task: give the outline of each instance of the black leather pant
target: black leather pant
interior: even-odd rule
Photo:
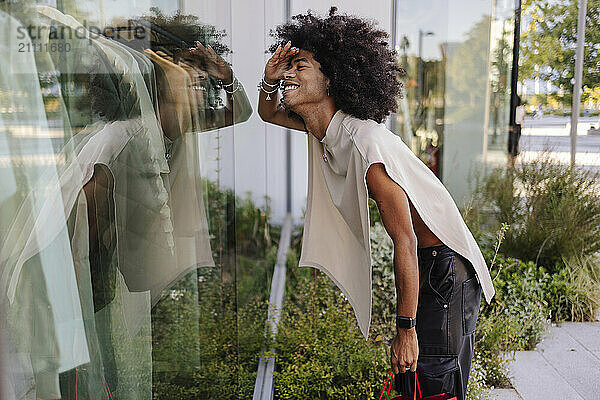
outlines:
[[[444,393],[450,393],[457,396],[458,400],[465,399],[469,374],[474,347],[474,333],[481,300],[481,287],[477,280],[475,271],[469,261],[445,245],[418,249],[419,281],[419,295],[416,330],[419,347],[419,356],[417,364],[417,374],[423,397]],[[413,396],[414,372],[395,375],[396,390],[406,395]]]

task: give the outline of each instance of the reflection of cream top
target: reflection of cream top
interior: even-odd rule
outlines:
[[[402,140],[383,125],[371,120],[360,120],[339,110],[333,117],[321,142],[312,135],[308,135],[309,176],[307,202],[302,249],[299,265],[315,267],[323,271],[338,285],[353,307],[362,333],[367,338],[371,319],[372,287],[368,201],[366,174],[368,167],[374,163],[383,163],[389,176],[404,189],[423,221],[442,242],[469,260],[473,264],[487,302],[491,301],[494,290],[485,260],[476,242],[464,221],[454,201],[444,186],[428,167],[406,146]]]

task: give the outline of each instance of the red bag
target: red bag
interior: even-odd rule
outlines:
[[[434,395],[433,396],[423,397],[421,391],[416,372],[415,373],[415,388],[418,389],[414,391],[414,397],[412,400],[417,400],[417,390],[419,393],[419,399],[424,400],[457,400],[457,397],[446,393]],[[388,377],[378,400],[381,400],[383,395],[387,387],[386,400],[387,400],[392,386],[393,376],[393,370]],[[411,400],[410,396],[397,396],[390,400]]]

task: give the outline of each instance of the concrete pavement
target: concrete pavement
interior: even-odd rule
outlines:
[[[509,363],[509,376],[514,389],[493,390],[490,397],[495,400],[600,400],[600,322],[588,322],[586,323],[563,323],[557,326],[550,327],[544,339],[534,351],[516,352],[514,361]]]
[[[522,400],[522,399],[516,391],[517,390],[511,389],[493,389],[490,393],[490,399],[495,400]]]

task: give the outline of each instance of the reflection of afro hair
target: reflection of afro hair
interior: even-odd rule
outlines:
[[[332,6],[326,19],[313,15],[311,11],[292,17],[292,21],[279,26],[270,34],[276,41],[269,49],[272,54],[279,44],[291,41],[291,45],[310,52],[321,65],[321,72],[330,79],[330,94],[334,99],[336,107],[349,114],[361,119],[372,119],[380,123],[397,108],[396,99],[400,94],[401,84],[398,79],[398,74],[403,72],[396,62],[395,52],[390,49],[386,40],[388,35],[385,31],[376,29],[373,22],[369,22],[356,17],[345,15],[336,15],[337,8]]]
[[[181,40],[181,42],[171,40],[162,36],[152,35],[152,42],[151,44],[153,49],[165,49],[176,52],[179,50],[185,50],[189,47],[195,47],[195,41],[199,41],[205,46],[210,45],[218,55],[223,55],[231,52],[227,45],[223,41],[226,35],[225,31],[219,31],[213,26],[208,24],[202,23],[198,17],[194,15],[188,15],[178,12],[172,16],[165,15],[158,7],[151,7],[150,10],[152,14],[143,16],[142,18],[153,23]]]
[[[114,19],[113,24],[117,31],[128,27],[131,22],[134,27],[142,20],[153,23],[154,27],[149,30],[148,41],[145,35],[143,40],[125,40],[118,34],[111,38],[125,45],[142,52],[148,47],[156,51],[162,51],[172,56],[176,59],[190,47],[195,46],[195,41],[199,41],[205,46],[210,45],[218,55],[226,55],[232,52],[224,42],[226,33],[209,24],[202,23],[197,16],[183,14],[178,12],[171,16],[165,14],[156,7],[152,7],[149,14],[130,20]],[[123,80],[121,74],[109,66],[97,64],[103,62],[103,58],[99,57],[95,62],[90,62],[89,70],[88,92],[91,111],[105,121],[126,120],[140,114],[139,101],[137,93],[127,86],[128,80]],[[206,94],[206,101],[209,106],[215,108],[219,106],[217,85],[215,79],[208,76],[209,85]],[[155,68],[158,81],[163,83],[161,90],[169,91],[164,74],[160,68]],[[193,61],[198,64],[198,59]],[[84,81],[88,77],[83,76]],[[204,64],[199,67],[205,68]],[[112,100],[108,101],[110,95]],[[160,31],[155,30],[156,26]]]

